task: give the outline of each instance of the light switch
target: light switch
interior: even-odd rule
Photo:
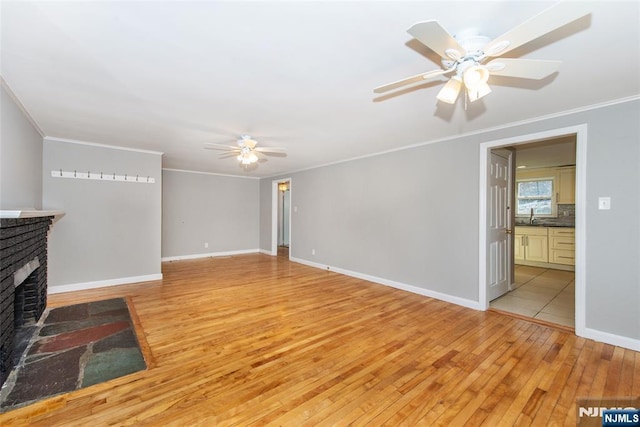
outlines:
[[[611,208],[611,198],[609,197],[599,197],[598,202],[598,209],[601,210],[610,210]]]

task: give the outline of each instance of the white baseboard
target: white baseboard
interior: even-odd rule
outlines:
[[[478,302],[410,285],[343,269],[330,266],[302,259],[291,257],[291,261],[317,268],[342,274],[395,288],[436,299],[473,309],[484,311]],[[585,328],[583,332],[579,336],[597,341],[629,349],[636,351],[640,351],[640,340],[613,334],[588,328]]]
[[[402,290],[462,306],[477,310],[484,310],[480,306],[479,302],[442,293],[382,278],[331,266],[325,265],[302,259],[290,257],[291,261],[317,268],[334,272],[380,284]]]
[[[582,337],[609,344],[629,349],[640,352],[640,340],[622,336],[589,328],[584,328],[584,334],[581,334]]]
[[[184,260],[214,257],[231,256],[236,255],[257,253],[262,251],[258,249],[248,249],[246,250],[241,250],[218,252],[204,253],[188,255],[179,256],[163,257],[161,260],[162,262]]]
[[[260,249],[259,252],[266,255],[273,256],[278,254],[276,254],[272,253],[270,250]]]
[[[78,291],[113,286],[128,284],[151,281],[162,280],[163,276],[160,272],[160,274],[154,274],[113,279],[87,282],[53,286],[53,285],[48,286],[47,293],[49,294],[53,294]]]

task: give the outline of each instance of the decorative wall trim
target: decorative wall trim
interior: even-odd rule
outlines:
[[[261,252],[260,249],[249,249],[245,250],[226,251],[220,252],[204,253],[180,256],[162,257],[162,262],[184,260],[204,258],[215,257],[232,256],[237,255],[258,253]]]
[[[262,179],[259,177],[247,176],[227,174],[216,173],[210,172],[194,171],[178,169],[168,168],[162,168],[163,171],[180,172],[185,173],[200,174],[218,176],[234,178],[253,179],[253,180],[258,179]]]
[[[640,340],[622,336],[589,328],[584,328],[583,333],[584,331],[583,337],[597,341],[625,348],[640,352]]]
[[[77,140],[47,136],[44,137],[44,141],[60,142],[81,145],[118,150],[134,152],[149,154],[158,155],[162,155],[165,153],[156,151],[140,149],[98,143],[89,142]]]
[[[2,76],[0,76],[0,85],[4,88],[11,98],[27,119],[29,122],[39,134],[44,139],[45,135],[41,128],[38,125],[24,105],[22,103]]]
[[[162,280],[163,276],[160,272],[160,274],[154,274],[121,278],[112,279],[79,283],[55,286],[50,285],[48,288],[48,294],[53,294],[85,290],[120,285],[153,281]]]
[[[419,287],[369,275],[340,268],[326,265],[298,258],[290,257],[291,261],[324,270],[331,271],[348,276],[357,278],[379,284],[391,287],[420,295],[436,299],[450,303],[477,310],[484,310],[477,301],[470,300]]]
[[[480,129],[464,133],[439,138],[409,145],[378,152],[337,161],[281,173],[265,177],[262,179],[276,179],[277,177],[330,166],[362,159],[379,156],[391,153],[415,148],[432,144],[450,141],[476,135],[480,135],[501,130],[525,125],[592,110],[625,103],[640,100],[640,94],[628,97],[604,102],[551,114],[509,123],[493,127]]]

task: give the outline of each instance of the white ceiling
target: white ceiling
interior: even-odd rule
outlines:
[[[238,175],[269,176],[394,149],[628,97],[640,95],[640,1],[591,1],[592,14],[515,50],[504,56],[538,59],[563,59],[560,72],[540,82],[491,77],[492,93],[464,110],[461,98],[455,106],[436,103],[436,95],[445,80],[425,83],[400,95],[380,97],[372,92],[374,87],[440,67],[438,57],[405,32],[414,22],[436,19],[452,34],[473,27],[493,39],[554,3],[531,1],[386,1],[270,1],[61,2],[2,1],[1,75],[46,136],[164,152],[163,167]],[[233,143],[243,132],[254,136],[263,146],[284,146],[289,154],[284,158],[273,157],[253,171],[243,171],[234,159],[217,159],[218,152],[203,149],[204,142]]]

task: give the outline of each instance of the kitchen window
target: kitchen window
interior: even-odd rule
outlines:
[[[532,209],[535,216],[542,217],[551,217],[555,216],[555,206],[553,199],[555,183],[553,178],[538,178],[540,179],[519,180],[516,184],[517,216],[527,216],[531,215]]]

